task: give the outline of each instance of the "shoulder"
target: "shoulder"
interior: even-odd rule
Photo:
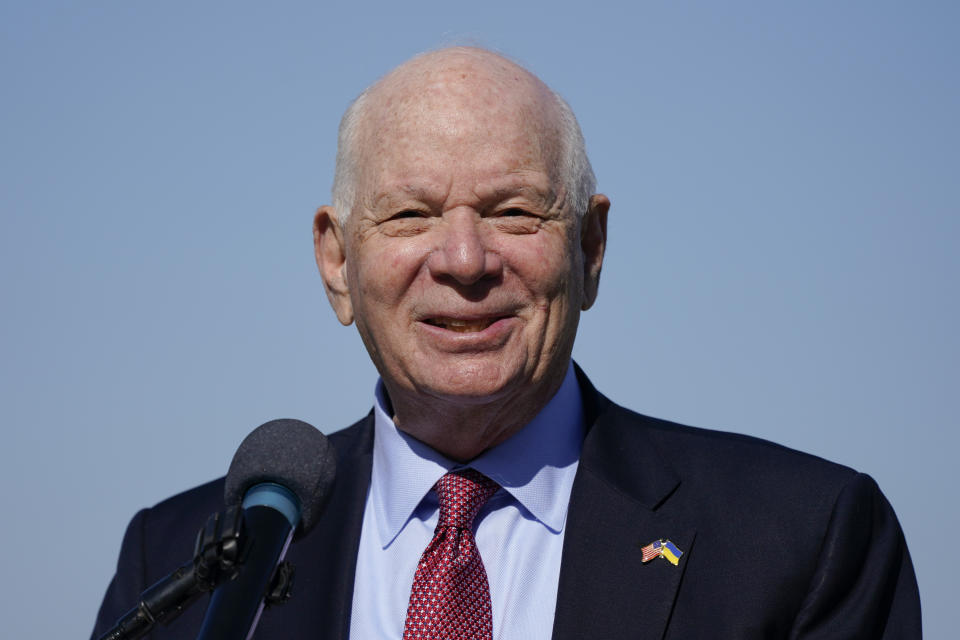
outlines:
[[[849,467],[763,439],[739,433],[689,426],[640,414],[605,399],[605,407],[598,424],[602,423],[623,442],[654,449],[658,457],[678,472],[684,483],[709,487],[714,494],[725,489],[741,498],[771,494],[781,499],[788,497],[783,492],[793,493],[835,495],[839,490],[862,474]]]
[[[857,472],[852,468],[760,438],[732,432],[687,426],[660,419],[640,415],[625,409],[619,409],[631,415],[631,421],[646,430],[647,436],[663,457],[682,470],[685,476],[691,478],[703,477],[713,479],[726,478],[731,480],[751,478],[753,485],[760,478],[776,481],[780,484],[799,484],[809,488],[814,478],[819,484],[842,485],[856,476]]]
[[[185,519],[191,516],[202,514],[203,518],[222,506],[223,500],[224,476],[172,496],[145,510],[144,515],[152,527],[162,526],[169,517],[175,515],[180,519]],[[198,520],[198,527],[203,522]]]
[[[142,528],[142,535],[148,535],[150,540],[143,540],[148,546],[151,540],[165,542],[164,547],[170,547],[170,541],[182,539],[181,547],[186,544],[188,548],[180,548],[177,552],[192,553],[192,546],[197,532],[211,514],[224,508],[224,487],[225,477],[221,477],[172,496],[138,513],[131,525]],[[338,463],[349,464],[352,459],[361,456],[373,443],[367,417],[346,428],[328,435],[328,439],[335,450]]]
[[[192,556],[197,533],[212,514],[224,509],[224,476],[172,496],[137,513],[129,524],[123,545],[124,549],[137,547],[144,563],[143,569],[146,585],[163,576],[172,568]],[[365,446],[367,428],[365,418],[347,428],[329,435],[331,445],[335,448],[339,465],[349,465],[351,459],[360,455]]]
[[[641,414],[615,403],[597,391],[583,371],[577,368],[588,432],[585,446],[603,455],[605,465],[609,459],[626,458],[635,465],[638,460],[650,465],[664,465],[679,474],[685,483],[718,482],[738,488],[759,487],[764,481],[780,485],[810,485],[815,480],[816,484],[840,486],[857,476],[857,472],[848,467],[759,438],[732,432],[689,426]]]

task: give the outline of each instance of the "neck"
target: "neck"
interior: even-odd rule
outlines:
[[[450,459],[462,463],[467,462],[508,439],[529,423],[546,405],[558,391],[566,374],[565,368],[560,375],[533,388],[491,399],[426,398],[387,387],[393,408],[393,419],[398,429],[419,440]]]

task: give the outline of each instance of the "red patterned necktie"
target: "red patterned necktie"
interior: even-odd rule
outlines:
[[[439,517],[434,536],[424,552],[416,570],[405,623],[403,640],[492,640],[492,619],[490,593],[486,572],[475,543],[472,527],[474,518],[485,503],[499,488],[498,484],[473,469],[463,469],[445,474],[433,487],[439,499]]]

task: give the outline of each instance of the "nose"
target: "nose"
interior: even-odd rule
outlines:
[[[485,278],[498,275],[502,267],[500,256],[491,248],[488,230],[483,228],[483,220],[476,212],[467,210],[458,210],[445,212],[443,223],[438,230],[441,235],[428,263],[431,273],[438,278],[449,277],[464,285],[472,284]]]

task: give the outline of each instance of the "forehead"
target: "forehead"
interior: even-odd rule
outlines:
[[[507,65],[491,68],[468,61],[456,60],[422,69],[416,68],[386,79],[372,93],[358,143],[359,165],[365,178],[379,182],[415,176],[431,181],[446,181],[455,173],[468,171],[487,180],[510,174],[538,171],[553,175],[558,145],[558,129],[552,94],[524,70]]]

